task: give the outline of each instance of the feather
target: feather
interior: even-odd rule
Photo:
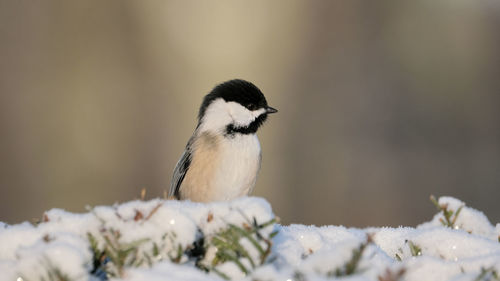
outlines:
[[[180,192],[179,194],[180,187],[189,168],[191,163],[192,155],[192,150],[193,138],[191,138],[186,146],[186,149],[177,163],[174,171],[168,196],[169,197],[175,197],[176,199],[180,199]]]

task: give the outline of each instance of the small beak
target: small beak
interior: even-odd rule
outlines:
[[[266,108],[266,113],[269,114],[275,113],[279,111],[278,110],[269,106],[267,107]]]

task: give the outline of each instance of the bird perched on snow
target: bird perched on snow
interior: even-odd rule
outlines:
[[[243,80],[236,79],[219,84],[208,94],[204,98],[199,110],[198,124],[183,153],[175,168],[168,197],[174,197],[178,199],[202,202],[230,200],[234,198],[249,194],[254,187],[261,162],[261,148],[256,133],[269,114],[278,112],[277,110],[269,106],[262,92],[253,84]]]

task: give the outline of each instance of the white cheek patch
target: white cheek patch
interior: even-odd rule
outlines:
[[[211,103],[205,112],[200,129],[202,131],[220,131],[225,129],[227,125],[232,124],[237,127],[246,127],[254,121],[261,115],[265,113],[266,109],[262,108],[257,110],[251,111],[236,102],[226,102],[222,99],[217,99]]]
[[[259,117],[261,115],[265,113],[266,113],[266,109],[264,108],[259,109],[254,111],[251,111],[251,112],[255,119]]]
[[[259,115],[255,116],[254,113],[238,103],[234,102],[227,102],[227,106],[229,114],[231,117],[233,121],[234,125],[238,126],[239,127],[243,127],[247,126],[257,118],[258,116]]]
[[[207,109],[203,118],[201,126],[201,131],[207,131],[205,130],[214,131],[222,130],[227,125],[231,123],[232,119],[228,111],[227,104],[223,99],[218,99],[213,101]]]

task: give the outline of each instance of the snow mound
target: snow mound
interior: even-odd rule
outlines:
[[[500,224],[492,225],[484,214],[467,206],[459,200],[449,197],[433,199],[438,211],[432,220],[415,227],[390,228],[386,227],[361,229],[332,226],[279,225],[268,203],[262,198],[246,197],[232,201],[206,204],[156,199],[148,201],[133,201],[112,206],[93,207],[88,213],[76,214],[57,209],[46,212],[39,224],[33,225],[27,222],[15,225],[0,224],[0,280],[87,280],[92,281],[107,280],[148,281],[165,280],[330,280],[334,279],[395,281],[428,280],[498,280],[500,271]]]

